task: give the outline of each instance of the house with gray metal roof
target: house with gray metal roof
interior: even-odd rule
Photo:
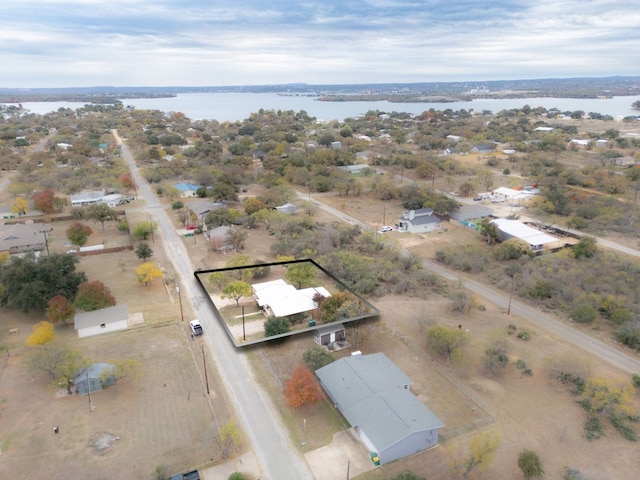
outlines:
[[[405,211],[402,219],[398,221],[399,231],[405,231],[411,233],[425,233],[437,230],[441,227],[442,221],[434,212],[431,208],[422,208],[420,209]]]
[[[357,354],[340,359],[317,370],[316,373],[324,390],[356,432],[360,439],[373,455],[378,457],[381,465],[413,454],[437,445],[438,441],[438,430],[444,427],[444,423],[419,400],[409,389],[413,381],[382,353],[366,355]]]
[[[88,312],[80,312],[75,314],[74,321],[74,327],[78,333],[79,338],[97,334],[115,331],[128,328],[128,323],[129,315],[127,305],[116,305],[110,307]]]

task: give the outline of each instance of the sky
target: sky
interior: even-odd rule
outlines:
[[[624,76],[640,75],[640,6],[633,0],[491,0],[268,0],[20,0],[13,2],[0,1],[0,88],[116,86],[214,86],[300,83],[321,84],[398,83]]]

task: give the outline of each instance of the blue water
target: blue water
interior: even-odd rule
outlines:
[[[479,99],[471,101],[446,103],[392,103],[385,101],[323,102],[307,96],[284,96],[267,93],[195,93],[183,94],[169,98],[133,99],[123,100],[124,105],[140,109],[149,109],[167,112],[181,112],[193,120],[204,119],[233,122],[245,119],[259,110],[291,110],[298,112],[302,110],[321,121],[340,120],[361,115],[371,110],[379,110],[385,112],[404,112],[417,115],[432,108],[438,110],[462,110],[480,112],[487,110],[496,113],[502,110],[516,109],[528,105],[533,108],[542,107],[549,109],[556,108],[563,112],[583,111],[610,115],[617,119],[640,114],[631,108],[632,103],[640,100],[640,96],[628,96],[603,99],[535,98],[515,99]],[[81,108],[84,103],[66,102],[26,102],[21,104],[33,113],[42,114],[62,108]]]

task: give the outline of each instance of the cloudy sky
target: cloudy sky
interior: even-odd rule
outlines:
[[[149,86],[252,85],[290,83],[332,84],[459,81],[543,78],[600,77],[619,75],[640,75],[640,9],[634,0],[493,0],[221,0],[20,0],[13,2],[4,0],[0,4],[0,87]]]

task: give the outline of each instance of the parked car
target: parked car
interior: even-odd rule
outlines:
[[[482,197],[476,196],[478,197],[474,197],[473,200],[474,201],[482,201],[483,199]]]
[[[449,192],[449,195],[454,196],[456,197],[460,195],[459,192],[453,191]]]
[[[203,330],[200,322],[196,319],[195,319],[190,322],[190,325],[192,333],[192,334],[197,336],[203,334]]]
[[[382,226],[380,230],[381,233],[388,232],[389,232],[393,231],[393,227],[389,226]]]

